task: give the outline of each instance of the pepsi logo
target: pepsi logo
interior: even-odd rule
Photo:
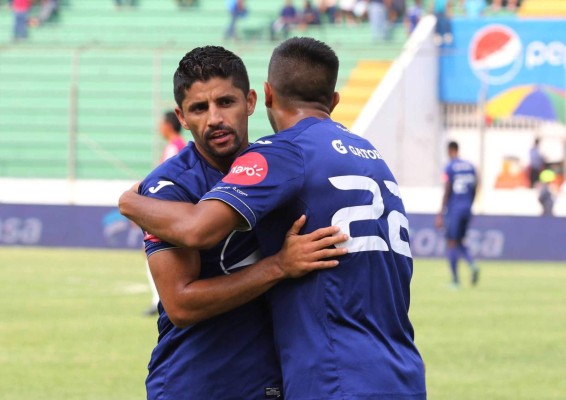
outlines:
[[[266,159],[260,153],[250,152],[236,159],[231,168],[229,173],[222,180],[222,182],[243,185],[253,185],[259,183],[264,180],[268,172],[268,165]]]
[[[489,25],[476,32],[471,41],[469,51],[469,60],[471,68],[477,77],[484,82],[490,85],[499,85],[504,84],[512,80],[518,73],[522,67],[523,59],[522,55],[523,51],[523,46],[521,40],[515,31],[504,25]]]

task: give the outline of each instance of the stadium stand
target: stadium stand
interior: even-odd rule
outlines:
[[[334,111],[332,115],[335,120],[339,121],[349,128],[353,125],[360,111],[369,99],[375,89],[385,75],[392,62],[386,61],[360,60],[351,72],[347,82],[340,90],[340,102]]]
[[[57,23],[30,30],[30,40],[24,43],[11,44],[12,14],[7,6],[0,8],[0,26],[6,27],[0,34],[0,177],[137,179],[148,173],[160,152],[155,126],[162,111],[174,106],[171,87],[172,74],[181,55],[193,47],[206,44],[222,44],[241,55],[248,67],[253,87],[259,92],[259,106],[250,121],[250,134],[253,140],[271,132],[262,105],[262,89],[270,54],[276,42],[269,41],[268,28],[278,10],[279,3],[257,0],[248,1],[249,15],[238,24],[239,40],[224,42],[222,38],[229,19],[223,0],[201,1],[198,6],[179,9],[174,1],[144,0],[134,9],[116,10],[111,1],[87,1],[69,0],[64,2]],[[313,36],[330,43],[341,57],[341,72],[337,88],[344,86],[360,57],[371,61],[392,60],[399,54],[405,39],[405,33],[401,26],[394,32],[393,40],[373,45],[368,25],[362,24],[355,27],[328,25],[292,34]]]

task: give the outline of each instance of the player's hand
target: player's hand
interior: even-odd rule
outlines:
[[[130,191],[131,191],[137,194],[139,193],[139,187],[141,183],[141,181],[139,181],[135,183],[130,189]]]
[[[444,227],[443,215],[441,214],[437,214],[435,220],[435,227],[438,229],[440,229]]]
[[[343,247],[339,248],[329,248],[332,246],[347,241],[349,237],[344,234],[339,234],[339,228],[334,226],[319,229],[311,233],[303,235],[299,235],[299,231],[304,225],[307,218],[303,215],[296,221],[287,233],[283,247],[278,254],[279,264],[285,278],[298,278],[313,270],[323,269],[335,267],[340,263],[336,260],[329,260],[328,258],[341,256],[347,254],[347,249]]]
[[[127,217],[130,217],[127,213],[127,206],[128,202],[137,196],[138,196],[138,192],[141,182],[136,182],[131,188],[126,191],[120,196],[118,204],[119,208],[121,214]]]

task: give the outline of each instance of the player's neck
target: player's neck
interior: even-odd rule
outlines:
[[[277,130],[280,131],[291,128],[304,119],[312,117],[320,119],[325,119],[330,117],[328,110],[317,109],[309,107],[302,108],[300,107],[296,107],[294,108],[290,108],[285,110],[281,110],[274,114]]]

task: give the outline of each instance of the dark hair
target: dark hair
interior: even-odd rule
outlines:
[[[163,117],[163,121],[171,126],[177,133],[181,133],[181,125],[175,113],[175,112],[170,111],[165,113]]]
[[[448,144],[448,149],[454,151],[458,152],[459,148],[459,146],[457,142],[455,141],[450,141]]]
[[[185,95],[185,91],[190,89],[193,83],[197,81],[205,82],[215,77],[227,79],[232,78],[233,85],[243,91],[244,95],[248,94],[250,85],[247,71],[243,62],[240,57],[220,46],[206,46],[195,48],[186,54],[180,61],[177,69],[174,75],[174,95],[177,105],[181,108]]]
[[[303,37],[288,39],[274,49],[269,65],[268,81],[277,93],[291,101],[315,102],[329,106],[332,102],[336,84],[339,66],[339,61],[335,53],[329,46],[322,42],[311,38]]]

